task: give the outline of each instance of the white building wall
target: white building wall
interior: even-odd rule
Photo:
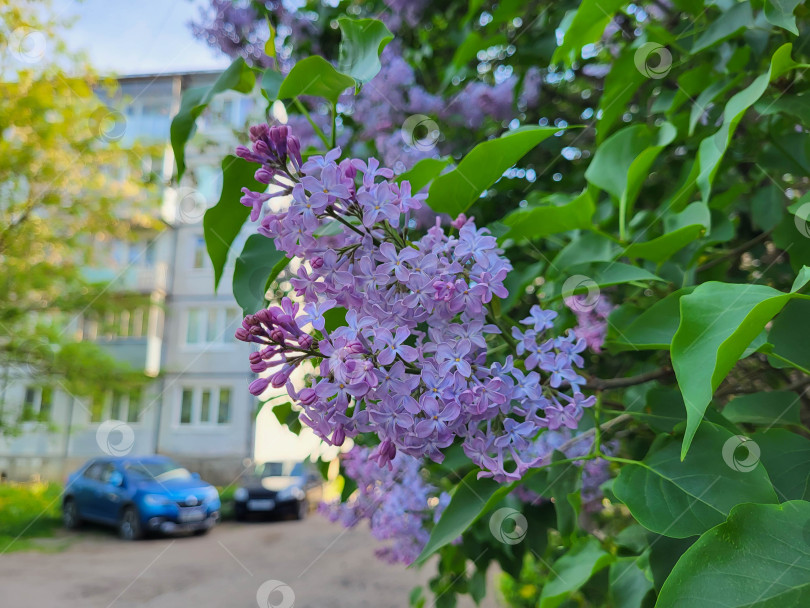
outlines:
[[[18,435],[0,435],[0,470],[13,478],[41,477],[59,479],[90,457],[113,453],[126,442],[126,454],[145,455],[157,452],[170,455],[217,483],[229,484],[244,468],[246,459],[273,460],[300,459],[319,452],[324,446],[306,429],[299,439],[276,422],[269,405],[256,417],[258,402],[247,390],[253,376],[249,369],[250,346],[236,341],[232,334],[243,316],[231,293],[233,263],[255,225],[247,224],[235,243],[218,288],[214,293],[213,270],[204,245],[202,221],[205,210],[217,203],[221,186],[220,161],[236,147],[235,129],[241,130],[251,111],[251,101],[233,91],[220,95],[198,121],[197,132],[187,149],[187,173],[179,187],[167,187],[155,209],[167,227],[155,236],[148,255],[134,254],[128,246],[112,255],[102,246],[97,279],[115,279],[121,288],[152,294],[148,336],[140,338],[93,338],[156,379],[144,390],[140,417],[116,430],[109,420],[111,413],[108,407],[101,420],[92,421],[91,408],[55,386],[49,423],[24,422]],[[178,108],[181,89],[213,83],[217,75],[208,73],[121,79],[125,102],[125,144],[140,140],[167,141],[169,121]],[[227,422],[201,420],[203,390],[213,396],[223,389],[230,391],[230,414]],[[216,331],[200,340],[189,340],[190,315],[202,315],[207,326],[210,313]],[[22,404],[28,379],[10,379],[5,388],[6,404]],[[175,164],[170,147],[166,145],[164,158],[153,166],[168,183]],[[192,391],[191,419],[183,420],[183,391]]]

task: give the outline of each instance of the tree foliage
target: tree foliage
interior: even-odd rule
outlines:
[[[99,315],[144,302],[91,280],[84,270],[92,266],[101,267],[108,262],[97,257],[114,239],[127,241],[140,230],[145,234],[155,226],[144,208],[149,192],[141,178],[143,150],[121,148],[118,144],[123,116],[100,101],[99,91],[111,92],[113,84],[97,79],[82,58],[68,53],[57,34],[62,24],[43,16],[42,5],[2,1],[0,5],[0,67],[5,81],[0,85],[0,269],[0,368],[4,368],[4,384],[19,374],[47,387],[57,385],[82,396],[115,386],[138,384],[138,373],[109,356],[94,343],[76,340],[83,314]]]

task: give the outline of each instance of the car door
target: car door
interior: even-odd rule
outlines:
[[[98,517],[104,521],[113,523],[117,521],[124,498],[125,489],[124,482],[124,476],[113,463],[109,462],[104,464],[100,473],[97,505],[98,511]]]
[[[98,484],[103,467],[103,462],[93,462],[85,468],[81,475],[77,477],[74,487],[74,495],[79,513],[80,517],[88,519],[95,519],[98,517],[97,496]]]

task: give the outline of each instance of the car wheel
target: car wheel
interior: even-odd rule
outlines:
[[[210,530],[211,528],[207,527],[205,528],[198,529],[194,531],[193,530],[193,535],[196,536],[203,536],[207,534]]]
[[[75,530],[81,526],[81,520],[75,500],[71,499],[66,499],[63,505],[63,523],[66,529]]]
[[[119,519],[118,528],[119,538],[129,541],[141,539],[142,535],[141,525],[139,516],[135,507],[129,506],[124,509],[121,514]]]
[[[305,519],[308,513],[308,502],[305,500],[303,500],[298,503],[296,512],[295,517],[296,520],[301,520]]]
[[[245,509],[238,509],[238,507],[235,511],[235,519],[238,521],[243,522],[247,520],[247,513]]]

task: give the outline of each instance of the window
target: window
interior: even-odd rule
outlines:
[[[209,309],[207,314],[206,333],[206,343],[213,343],[217,341],[218,335],[225,329],[219,327],[218,319],[219,311],[215,309]]]
[[[186,345],[198,345],[202,346],[218,344],[232,344],[234,340],[234,333],[241,320],[241,313],[239,309],[234,307],[226,308],[191,308],[187,309]]]
[[[102,473],[105,467],[105,463],[95,462],[86,468],[82,476],[87,479],[98,481],[100,480]]]
[[[39,387],[29,386],[26,387],[22,406],[20,414],[20,421],[38,421],[43,422],[50,421],[53,397],[53,390],[49,387]]]
[[[226,311],[226,317],[225,321],[226,325],[223,337],[223,343],[232,343],[236,340],[234,336],[237,329],[241,324],[243,318],[241,309],[236,308],[228,308]]]
[[[190,424],[192,419],[192,407],[193,393],[192,389],[183,389],[181,406],[180,423],[183,424]]]
[[[138,422],[140,418],[142,399],[142,395],[140,390],[136,389],[130,393],[115,391],[108,391],[93,400],[90,410],[90,421],[94,423],[100,422],[106,419],[124,421],[132,423]]]
[[[103,418],[104,412],[104,396],[94,396],[91,404],[90,413],[90,420],[92,423],[101,422]]]
[[[115,469],[111,463],[106,463],[101,466],[99,474],[99,481],[106,484],[109,483],[110,478]]]
[[[194,269],[201,269],[206,268],[207,264],[206,263],[208,259],[204,236],[195,236],[193,244],[192,264]]]
[[[124,338],[143,338],[147,336],[148,331],[149,313],[148,309],[138,308],[131,310],[125,309],[106,313],[101,321],[93,315],[89,315],[83,321],[83,337],[87,340],[95,340],[101,338],[109,340]]]
[[[226,424],[230,422],[230,407],[231,391],[227,388],[221,388],[219,395],[219,402],[217,423],[222,424]]]
[[[142,403],[142,393],[138,390],[134,390],[129,396],[126,421],[130,423],[138,422],[140,418]]]
[[[190,308],[188,311],[188,316],[186,340],[186,344],[198,344],[202,342],[201,327],[202,329],[202,309]]]
[[[41,395],[39,411],[39,421],[50,421],[53,397],[53,391],[50,387],[46,387],[41,390]]]
[[[211,391],[205,388],[202,392],[202,401],[200,415],[200,421],[204,423],[211,421],[210,417],[211,413]]]
[[[121,420],[122,418],[121,413],[123,409],[123,401],[124,397],[121,393],[115,392],[112,396],[112,402],[110,412],[110,418],[116,420]]]
[[[231,423],[231,387],[214,388],[208,387],[184,387],[181,394],[179,421],[181,425],[197,425],[204,426],[208,425],[227,424]]]

